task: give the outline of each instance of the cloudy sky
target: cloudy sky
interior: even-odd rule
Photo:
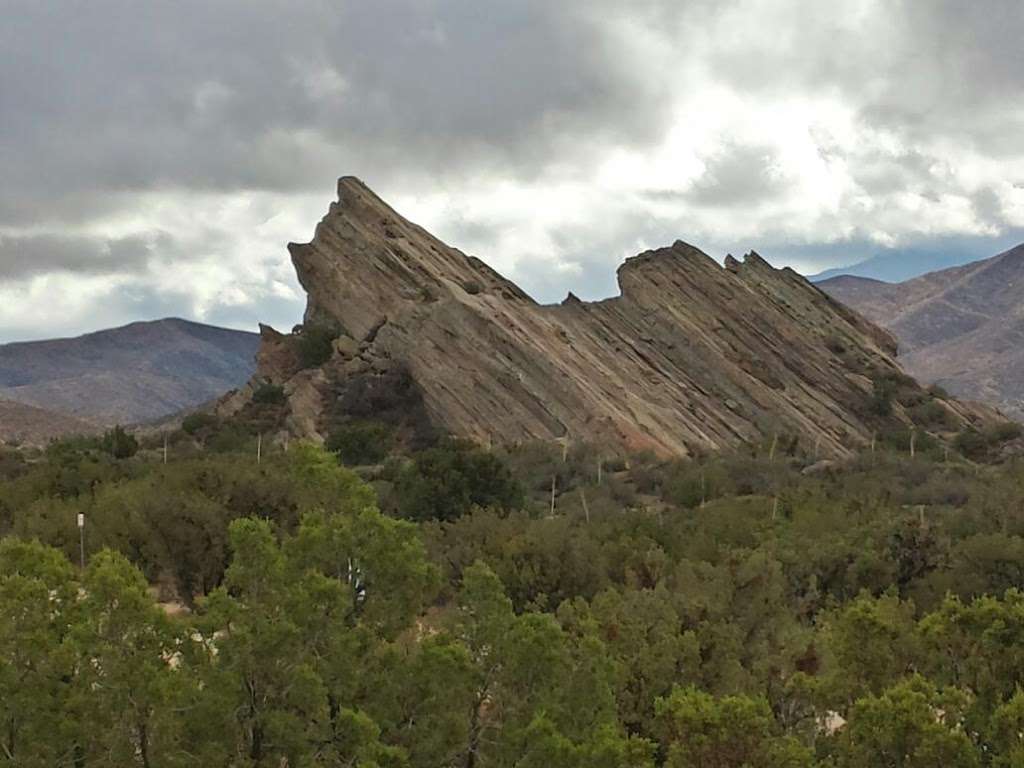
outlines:
[[[342,174],[357,174],[406,215],[508,274],[540,300],[559,300],[568,289],[590,299],[614,294],[614,267],[628,255],[682,238],[718,257],[754,248],[774,262],[810,272],[883,254],[892,259],[925,252],[944,260],[988,256],[1024,237],[1024,7],[1018,0],[854,0],[823,3],[789,0],[152,0],[0,0],[0,342],[79,332],[168,314],[251,329],[259,319],[286,327],[299,320],[303,304],[284,244],[309,239]]]

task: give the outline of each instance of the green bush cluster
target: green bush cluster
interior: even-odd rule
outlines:
[[[380,464],[392,453],[395,441],[393,428],[379,422],[365,421],[350,421],[336,426],[327,437],[326,444],[327,449],[338,455],[342,463],[352,466]]]
[[[13,765],[277,766],[282,765],[662,767],[737,766],[840,768],[1016,765],[1022,758],[1024,660],[1024,463],[978,464],[885,446],[807,475],[812,457],[762,446],[680,462],[649,456],[607,456],[594,446],[526,445],[498,452],[451,440],[363,473],[384,479],[380,508],[372,490],[331,452],[301,443],[267,454],[198,451],[165,464],[144,452],[118,460],[94,439],[59,442],[29,461],[8,459],[0,481],[0,752]],[[154,603],[150,587],[185,604],[189,611],[170,617]],[[78,573],[77,514],[85,514],[88,568]],[[1005,426],[983,434],[984,443],[1012,440],[1018,431]],[[219,425],[205,420],[192,435]]]

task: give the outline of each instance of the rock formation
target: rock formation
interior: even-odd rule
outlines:
[[[341,178],[337,196],[309,244],[289,244],[292,260],[309,299],[303,327],[289,336],[264,327],[256,381],[283,386],[291,403],[290,432],[308,436],[324,435],[333,423],[354,418],[382,418],[414,432],[428,426],[488,444],[538,440],[588,441],[631,450],[649,449],[663,455],[687,455],[788,433],[826,454],[841,455],[870,441],[874,427],[866,413],[874,377],[899,374],[894,337],[837,302],[789,269],[775,270],[755,253],[721,265],[684,241],[628,259],[618,270],[619,297],[590,303],[570,295],[560,305],[542,306],[478,259],[452,248],[396,213],[358,179]],[[333,341],[312,367],[301,355],[326,330]],[[978,415],[953,401],[945,405],[959,424]],[[240,393],[221,409],[239,409],[247,395]]]

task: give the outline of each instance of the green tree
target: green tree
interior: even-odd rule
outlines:
[[[968,735],[961,726],[962,712],[966,703],[965,697],[957,691],[941,692],[923,678],[913,676],[878,695],[868,695],[858,700],[850,711],[848,721],[837,737],[836,763],[839,768],[874,768],[878,766],[892,766],[896,768],[933,768],[937,766],[955,766],[963,768],[979,765],[979,759]]]
[[[78,735],[79,757],[90,763],[148,768],[180,764],[178,719],[172,713],[179,696],[181,678],[174,669],[180,638],[163,612],[150,597],[144,577],[124,556],[106,549],[92,558],[85,576],[81,601],[71,632],[78,672],[67,712],[75,715],[80,728]]]
[[[75,724],[69,716],[69,682],[75,669],[75,656],[67,633],[77,610],[75,598],[77,591],[70,562],[57,551],[38,543],[6,538],[0,541],[0,763],[35,768],[66,764],[73,753]]]
[[[505,464],[495,454],[458,441],[447,441],[441,445],[418,453],[400,473],[396,483],[397,505],[401,516],[414,520],[455,520],[474,507],[497,507],[508,511],[523,505],[523,491]]]
[[[812,753],[793,738],[780,734],[766,699],[739,695],[716,698],[693,687],[674,689],[670,695],[657,700],[656,705],[661,743],[665,751],[667,768],[802,768],[812,766]]]
[[[100,441],[100,448],[116,459],[125,459],[135,455],[139,449],[139,445],[135,436],[125,431],[122,426],[118,425],[111,430],[105,432]]]

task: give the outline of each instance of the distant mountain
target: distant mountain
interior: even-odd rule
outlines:
[[[1024,418],[1024,243],[993,258],[935,272],[905,282],[893,284],[847,275],[818,282],[818,287],[895,334],[900,342],[901,360],[908,371],[923,381],[936,382],[958,396],[989,402],[1018,418]]]
[[[99,431],[96,425],[74,417],[7,400],[0,400],[0,443],[17,443],[35,445],[43,445],[53,438],[71,434],[89,434]]]
[[[890,283],[905,281],[926,273],[962,265],[976,259],[974,255],[961,251],[937,254],[933,251],[923,250],[902,249],[898,251],[884,253],[849,266],[826,270],[807,277],[811,282],[818,283],[841,276],[851,276],[871,279]]]
[[[139,322],[74,338],[15,343],[0,345],[0,398],[64,414],[99,425],[126,424],[152,420],[210,400],[246,382],[253,373],[259,335],[176,319],[166,319],[152,322]]]

